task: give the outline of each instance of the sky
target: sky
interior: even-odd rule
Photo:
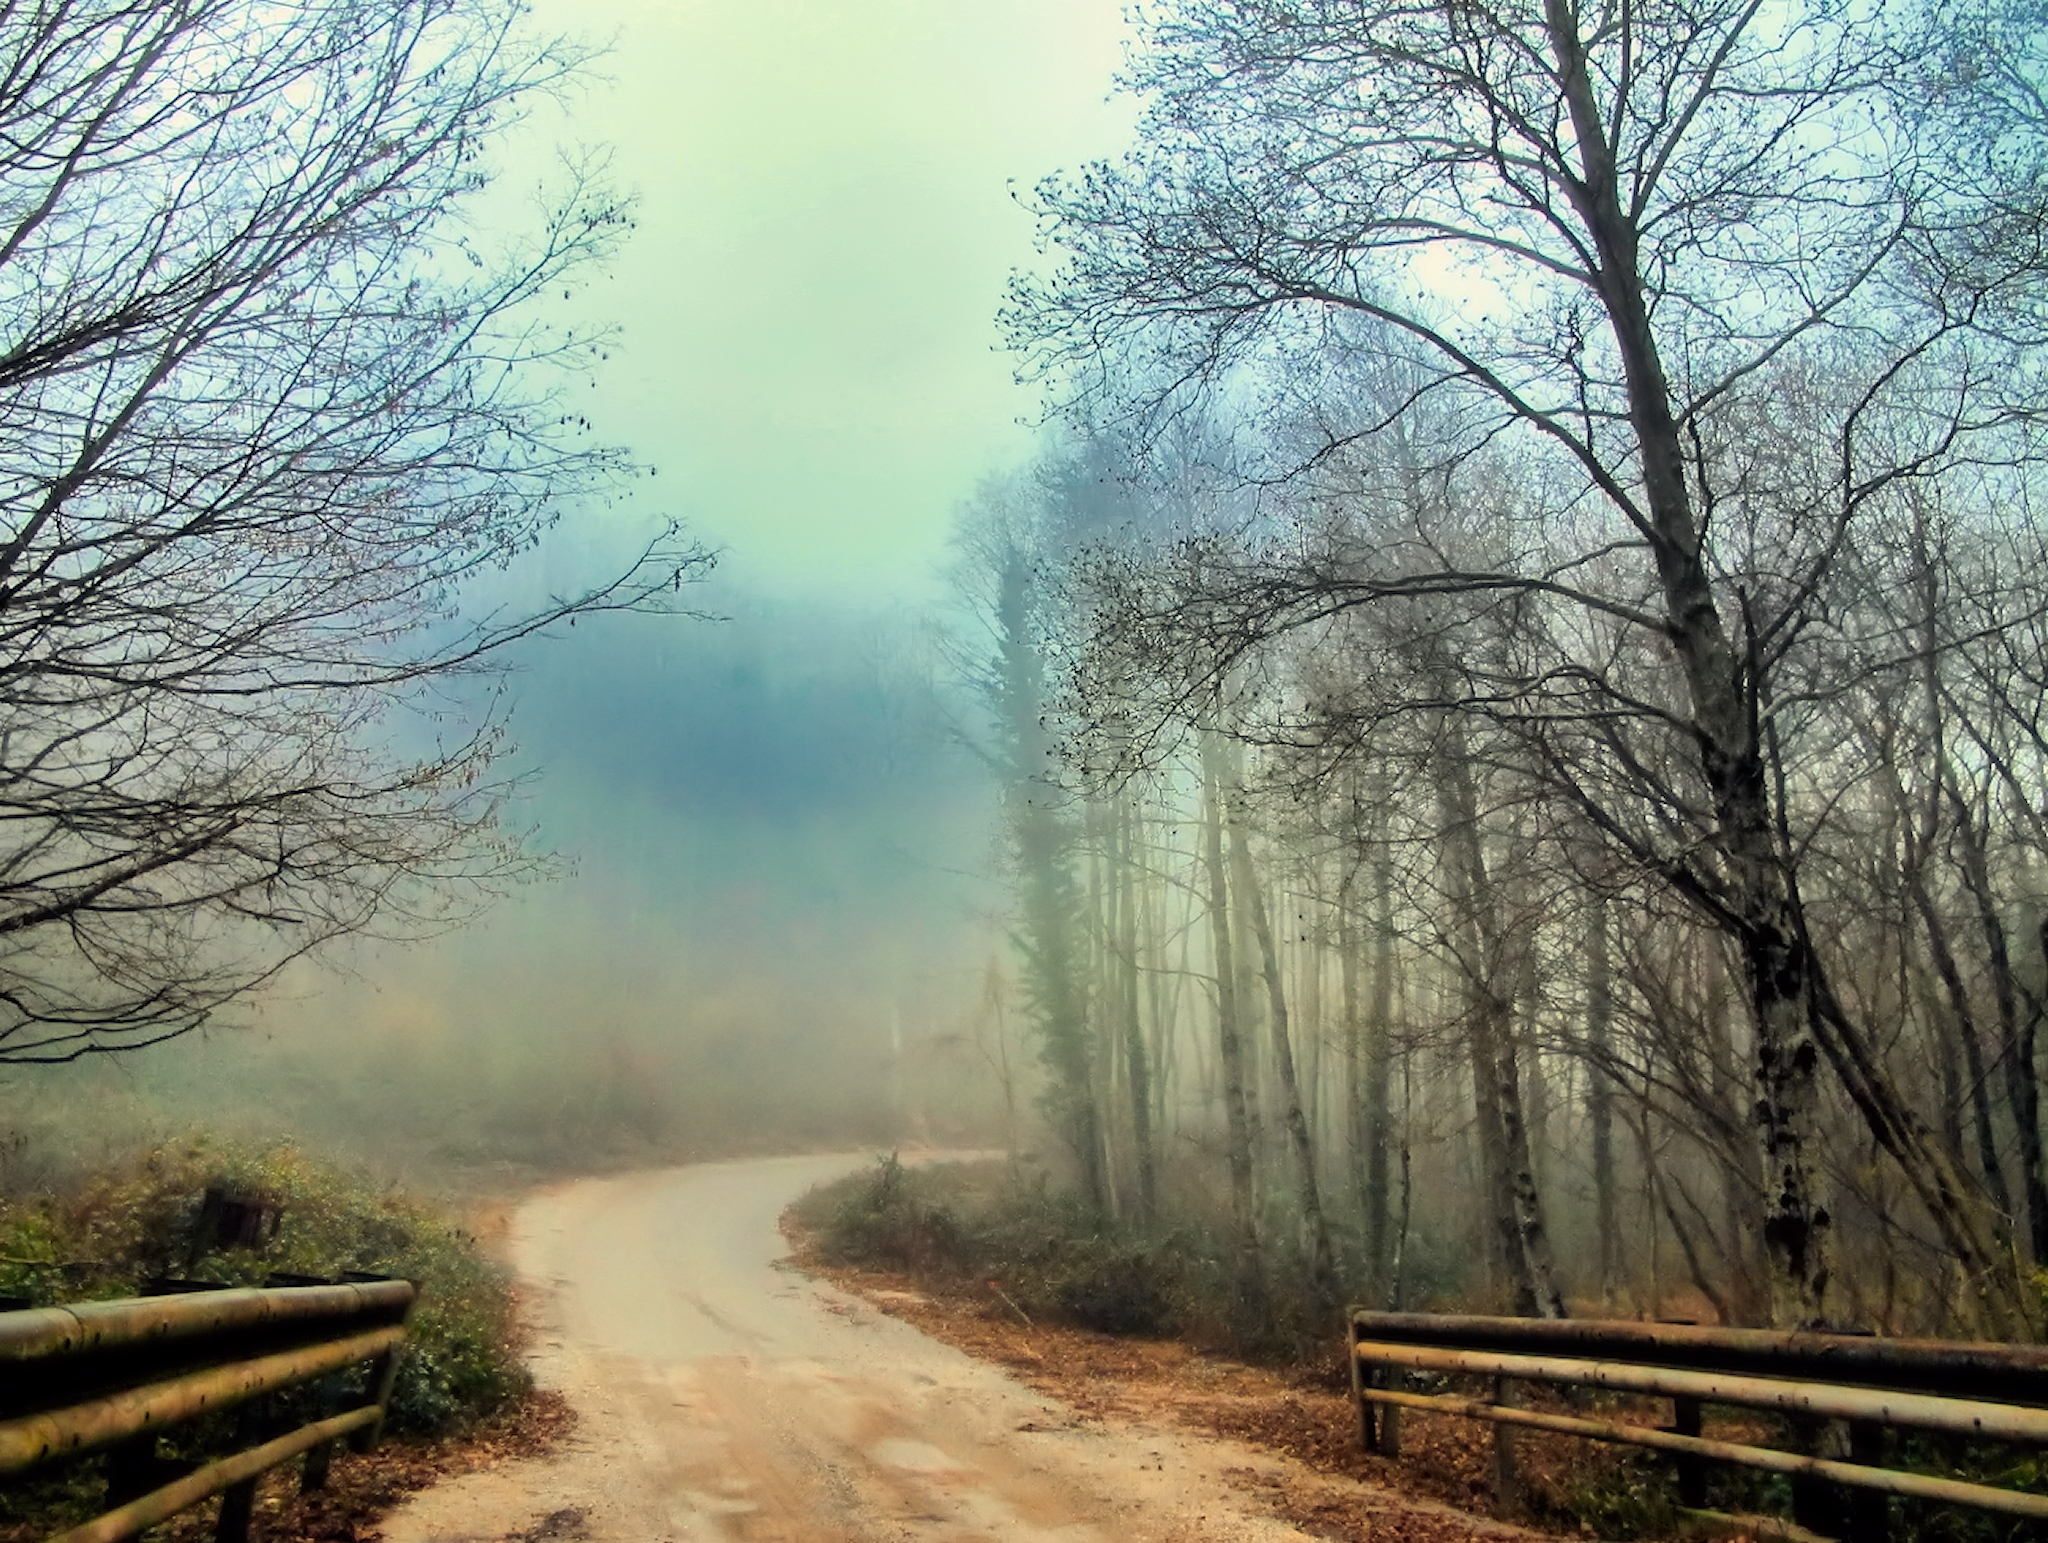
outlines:
[[[636,200],[637,227],[614,265],[575,304],[588,318],[615,323],[622,341],[592,394],[596,429],[658,470],[659,503],[723,551],[728,572],[751,590],[924,597],[932,593],[953,508],[985,474],[1028,455],[1039,401],[1015,381],[994,320],[1011,270],[1035,263],[1033,220],[1015,199],[1046,173],[1117,152],[1127,141],[1135,109],[1111,90],[1123,39],[1118,0],[539,0],[535,26],[610,45],[595,82],[561,113],[538,112],[506,147],[510,182],[558,143],[610,146],[612,175]]]
[[[346,948],[330,968],[295,970],[271,996],[215,1033],[92,1070],[108,1088],[219,1124],[225,1107],[331,1142],[400,1125],[433,1162],[469,1149],[569,1162],[634,1126],[655,1142],[698,1131],[708,1148],[809,1123],[821,1139],[916,1126],[906,1101],[963,1115],[963,1090],[989,1053],[971,1016],[1003,937],[993,803],[932,640],[953,513],[982,480],[1031,454],[1039,402],[1015,381],[994,320],[1011,270],[1035,262],[1033,222],[1013,196],[1044,175],[1120,149],[1135,113],[1109,97],[1122,43],[1116,0],[537,0],[533,25],[609,44],[598,80],[516,128],[500,149],[499,219],[569,150],[605,149],[638,224],[608,270],[550,309],[559,324],[614,326],[619,341],[582,408],[597,435],[659,470],[625,510],[569,509],[542,562],[547,585],[607,565],[637,521],[678,514],[722,559],[698,603],[725,620],[605,616],[526,649],[515,663],[512,770],[529,776],[510,818],[571,864],[569,877],[519,890],[476,924],[427,942]]]

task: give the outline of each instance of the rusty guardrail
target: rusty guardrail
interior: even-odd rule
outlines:
[[[1496,1495],[1511,1504],[1518,1485],[1510,1429],[1535,1429],[1665,1451],[1677,1457],[1681,1506],[1706,1515],[1708,1462],[1737,1465],[1791,1477],[1796,1524],[1832,1536],[1881,1541],[1889,1533],[1889,1495],[2048,1522],[2048,1497],[1886,1466],[1887,1433],[1901,1430],[2048,1448],[2048,1347],[1962,1343],[1609,1321],[1546,1321],[1493,1317],[1353,1311],[1348,1317],[1353,1388],[1367,1450],[1399,1456],[1401,1410],[1418,1409],[1492,1421],[1496,1429]],[[1519,1387],[1531,1383],[1670,1398],[1674,1415],[1669,1427],[1522,1408]],[[1708,1404],[1758,1410],[1786,1417],[1810,1447],[1824,1446],[1833,1431],[1837,1453],[1793,1452],[1704,1436],[1701,1415]],[[1393,1384],[1412,1372],[1491,1379],[1492,1398],[1417,1392]]]
[[[220,1290],[0,1313],[0,1480],[90,1452],[107,1454],[107,1512],[54,1538],[51,1543],[116,1543],[220,1493],[223,1497],[216,1536],[225,1543],[246,1539],[258,1475],[304,1453],[303,1487],[322,1485],[335,1444],[346,1436],[357,1450],[369,1450],[380,1434],[415,1289],[410,1282],[395,1281]],[[158,1437],[172,1427],[229,1409],[241,1410],[233,1443],[242,1449],[184,1471],[163,1460]],[[358,1365],[368,1367],[362,1388],[349,1394],[330,1389],[322,1415],[279,1433],[255,1416],[265,1396],[332,1377]]]

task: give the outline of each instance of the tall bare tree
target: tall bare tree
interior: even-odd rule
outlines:
[[[502,791],[488,775],[501,727],[487,708],[464,729],[435,683],[485,666],[504,645],[586,612],[664,607],[709,558],[665,533],[619,577],[585,591],[465,619],[461,597],[535,543],[566,508],[624,486],[626,463],[592,444],[562,389],[604,342],[548,327],[533,307],[611,245],[627,215],[599,184],[578,176],[530,238],[489,248],[465,219],[496,134],[576,69],[574,52],[524,35],[511,0],[451,5],[428,0],[84,0],[0,9],[0,1060],[53,1060],[146,1043],[187,1030],[297,957],[344,933],[428,926],[532,863],[496,826]]]
[[[1195,701],[1274,637],[1391,600],[1462,599],[1500,644],[1447,701],[1429,683],[1410,706],[1514,722],[1577,814],[1734,940],[1744,967],[1775,1319],[1813,1323],[1827,1316],[1829,1210],[1815,1178],[1824,1065],[1910,1185],[1996,1330],[2028,1328],[2037,1313],[1982,1194],[1892,1076],[1816,949],[1800,884],[1802,843],[1785,795],[1785,746],[1816,671],[1845,550],[1915,482],[1943,475],[1962,458],[2022,459],[2025,403],[2007,398],[2031,348],[2035,139],[2026,138],[2023,90],[2006,89],[2014,132],[1986,136],[1977,81],[2027,78],[1990,27],[1952,33],[2000,64],[1931,75],[1917,7],[1662,0],[1647,6],[1405,6],[1377,0],[1163,0],[1145,10],[1128,78],[1147,101],[1140,146],[1124,163],[1041,185],[1039,209],[1063,264],[1049,280],[1020,280],[1008,318],[1016,341],[1088,411],[1180,406],[1202,390],[1245,394],[1278,375],[1291,395],[1332,356],[1389,358],[1415,384],[1375,415],[1322,410],[1309,443],[1265,479],[1300,482],[1347,455],[1401,462],[1388,440],[1425,416],[1443,442],[1419,463],[1446,507],[1493,510],[1487,542],[1448,548],[1414,525],[1359,547],[1288,536],[1265,550],[1232,541],[1160,568],[1105,609],[1104,652],[1168,661],[1166,696]]]
[[[1053,753],[1043,654],[1049,622],[1042,567],[1048,549],[1043,505],[1029,483],[990,484],[977,504],[964,508],[955,540],[960,553],[954,580],[985,636],[957,650],[964,672],[986,709],[990,729],[985,742],[969,739],[995,776],[1004,807],[1008,852],[1019,900],[1015,940],[1023,959],[1022,983],[1048,1079],[1041,1097],[1053,1127],[1068,1144],[1079,1167],[1084,1197],[1094,1215],[1107,1215],[1110,1196],[1105,1161],[1103,1105],[1096,1082],[1101,1060],[1091,1017],[1090,1001],[1083,894],[1074,869],[1080,837],[1073,799]]]

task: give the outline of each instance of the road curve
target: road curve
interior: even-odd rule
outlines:
[[[542,1192],[519,1209],[513,1228],[514,1262],[537,1316],[539,1381],[564,1393],[581,1416],[575,1434],[556,1456],[468,1475],[414,1497],[384,1522],[387,1543],[577,1539],[603,1543],[787,1540],[809,1543],[1167,1543],[1275,1543],[1307,1536],[1257,1511],[1225,1474],[1273,1465],[1242,1447],[1162,1431],[1081,1425],[1062,1407],[845,1293],[784,1268],[779,1213],[806,1188],[854,1169],[867,1158],[810,1156],[706,1165],[570,1184]]]

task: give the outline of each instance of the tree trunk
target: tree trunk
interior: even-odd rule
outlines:
[[[1223,790],[1214,734],[1204,732],[1200,741],[1205,809],[1202,832],[1204,867],[1207,875],[1213,962],[1216,978],[1218,1047],[1226,1125],[1226,1149],[1235,1239],[1234,1309],[1238,1320],[1235,1326],[1242,1337],[1262,1331],[1266,1308],[1263,1271],[1257,1234],[1251,1129],[1247,1104],[1243,1050],[1238,1020],[1235,963],[1230,924],[1230,897],[1223,854]]]
[[[1705,560],[1687,478],[1685,445],[1652,328],[1636,230],[1595,98],[1575,10],[1566,0],[1545,0],[1545,19],[1581,167],[1568,192],[1593,241],[1602,300],[1627,391],[1644,505],[1637,518],[1662,590],[1665,632],[1685,679],[1702,774],[1713,810],[1721,897],[1711,912],[1740,944],[1756,1039],[1755,1104],[1768,1178],[1763,1232],[1773,1267],[1772,1318],[1784,1326],[1825,1322],[1829,1218],[1814,1179],[1819,1060],[1825,1054],[1878,1144],[1895,1159],[1968,1278],[1976,1283],[1988,1324],[2030,1323],[2039,1315],[2012,1260],[2001,1258],[1967,1180],[1926,1131],[1834,997],[1806,929],[1791,850],[1780,845],[1769,779],[1761,651],[1746,634],[1741,644],[1728,634]]]
[[[1334,1253],[1322,1205],[1313,1145],[1298,1084],[1280,961],[1268,909],[1252,863],[1244,824],[1242,787],[1234,785],[1225,809],[1229,827],[1232,874],[1249,914],[1260,955],[1283,1121],[1293,1155],[1303,1227],[1310,1245],[1312,1287],[1325,1314],[1336,1310],[1338,1294]]]
[[[1496,977],[1519,975],[1519,963],[1508,963],[1509,943],[1492,877],[1487,871],[1479,824],[1477,790],[1462,726],[1449,720],[1439,748],[1440,796],[1445,815],[1444,848],[1452,876],[1451,893],[1468,957],[1464,962],[1470,1042],[1482,1154],[1487,1161],[1496,1227],[1506,1259],[1517,1314],[1547,1318],[1564,1317],[1563,1299],[1557,1288],[1546,1222],[1529,1146],[1519,1071],[1512,998],[1497,988]]]
[[[1337,943],[1339,970],[1339,1022],[1345,1072],[1345,1135],[1346,1167],[1352,1201],[1359,1215],[1368,1216],[1371,1208],[1366,1157],[1369,1135],[1364,1048],[1359,998],[1358,955],[1360,941],[1355,912],[1358,864],[1354,859],[1340,884],[1336,904]],[[1367,1269],[1377,1284],[1377,1259],[1368,1224]]]
[[[1123,1209],[1120,1139],[1117,1115],[1122,1042],[1117,1023],[1118,992],[1113,951],[1116,898],[1113,840],[1108,811],[1098,799],[1089,798],[1084,805],[1083,825],[1087,886],[1085,943],[1087,954],[1083,977],[1090,983],[1085,997],[1096,1009],[1089,1014],[1090,1033],[1089,1062],[1093,1075],[1092,1102],[1103,1113],[1101,1137],[1102,1185],[1108,1218],[1119,1219]]]
[[[1368,1249],[1376,1283],[1385,1280],[1389,1265],[1389,1223],[1391,1108],[1395,976],[1393,906],[1394,896],[1391,834],[1383,813],[1373,869],[1374,899],[1374,956],[1371,1006],[1367,1019],[1365,1105],[1368,1123],[1366,1216]]]
[[[1327,1035],[1324,1020],[1324,966],[1326,949],[1322,913],[1322,876],[1320,864],[1312,856],[1303,866],[1304,905],[1312,909],[1308,915],[1297,913],[1295,932],[1301,945],[1295,952],[1299,962],[1298,989],[1303,1097],[1312,1142],[1317,1151],[1327,1153],[1331,1143],[1325,1116],[1327,1107],[1325,1081]]]
[[[1611,1073],[1613,1014],[1611,959],[1609,945],[1609,904],[1605,895],[1596,892],[1589,915],[1586,936],[1586,1034],[1588,1050],[1588,1112],[1591,1158],[1595,1191],[1599,1292],[1604,1309],[1612,1310],[1619,1273],[1619,1241],[1613,1145],[1613,1081]]]
[[[1081,909],[1069,865],[1071,841],[1054,803],[1056,790],[1044,781],[1046,754],[1040,663],[1029,638],[1029,565],[1015,553],[1001,571],[997,618],[1002,716],[1008,748],[1005,800],[1020,878],[1023,943],[1044,1063],[1052,1076],[1045,1101],[1054,1125],[1076,1154],[1085,1200],[1098,1217],[1106,1211],[1107,1195],[1089,1023],[1081,974],[1086,965],[1074,936],[1075,914]]]
[[[1909,880],[1911,897],[1928,936],[1930,957],[1946,996],[1947,1013],[1934,1006],[1932,1030],[1940,1044],[1960,1046],[1969,1087],[1966,1096],[1956,1101],[1957,1114],[1964,1102],[1970,1108],[1980,1174],[1993,1204],[2009,1219],[2016,1214],[1998,1150],[1992,1115],[1990,1082],[1968,993],[1948,938],[1946,925],[1927,892],[1924,875],[1916,871]],[[1944,1058],[1954,1062],[1952,1049]],[[1955,1142],[1960,1157],[1961,1142]]]
[[[1993,890],[1983,835],[1959,785],[1945,771],[1944,780],[1954,815],[1954,838],[1966,887],[1973,899],[1982,936],[1998,1031],[1998,1047],[2009,1111],[2014,1120],[2031,1258],[2037,1264],[2048,1262],[2048,1173],[2044,1173],[2039,1091],[2035,1066],[2035,1033],[2031,1017],[2022,1023],[2007,933]]]
[[[1138,869],[1134,858],[1140,816],[1134,799],[1122,809],[1119,874],[1120,918],[1118,948],[1122,984],[1121,1003],[1138,1194],[1138,1220],[1149,1229],[1156,1217],[1156,1167],[1152,1121],[1152,1079],[1140,1012],[1139,930],[1138,925]]]

